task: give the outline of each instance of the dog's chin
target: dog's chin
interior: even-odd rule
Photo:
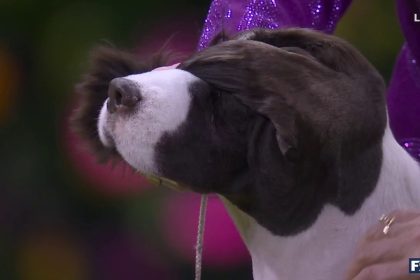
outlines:
[[[103,105],[100,111],[97,126],[98,133],[101,144],[108,150],[112,150],[136,171],[144,174],[159,175],[155,166],[153,159],[152,147],[149,147],[135,141],[132,142],[129,137],[122,137],[122,135],[126,135],[127,131],[123,130],[128,126],[113,114],[108,113],[107,104],[108,100],[106,100]]]

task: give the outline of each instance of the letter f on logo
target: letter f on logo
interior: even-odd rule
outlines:
[[[417,271],[417,268],[420,267],[420,260],[412,260],[410,264],[411,268],[410,266],[411,271]]]

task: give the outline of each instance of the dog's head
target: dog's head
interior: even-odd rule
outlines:
[[[288,29],[275,31],[261,30],[248,31],[230,40],[211,47],[190,57],[176,69],[150,72],[153,68],[164,65],[163,61],[156,60],[146,65],[137,63],[135,58],[123,53],[103,50],[94,57],[91,70],[77,90],[82,94],[84,102],[75,115],[75,123],[100,154],[111,152],[127,161],[134,169],[174,180],[198,192],[215,192],[223,195],[275,234],[293,234],[307,228],[315,219],[324,205],[329,202],[350,215],[357,210],[375,186],[381,163],[381,144],[386,122],[383,79],[358,51],[341,39],[306,29]]]

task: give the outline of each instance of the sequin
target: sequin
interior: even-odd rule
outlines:
[[[215,36],[222,31],[229,35],[233,35],[237,32],[257,28],[264,28],[273,29],[285,27],[307,27],[331,33],[334,29],[336,24],[343,14],[351,1],[349,0],[255,0],[213,0],[207,17],[204,25],[203,32],[198,45],[199,50],[207,47]]]
[[[388,101],[388,109],[391,127],[396,138],[416,159],[420,160],[420,146],[419,142],[420,136],[420,66],[418,62],[420,59],[420,24],[414,24],[412,20],[413,11],[420,11],[420,0],[397,0],[397,11],[401,27],[406,41],[402,48],[394,67],[393,75],[389,85],[389,89],[387,97]]]
[[[419,96],[420,94],[420,69],[419,65],[417,65],[416,61],[417,61],[413,54],[410,47],[407,45],[405,46],[406,50],[405,54],[405,58],[407,61],[407,65],[408,71],[412,81],[414,81],[415,85],[418,89]],[[420,119],[419,122],[420,124]]]
[[[411,156],[420,161],[420,138],[407,138],[409,139],[404,139],[400,140],[400,144],[408,151]]]
[[[275,29],[280,27],[280,23],[281,21],[277,14],[278,12],[278,8],[276,4],[276,0],[269,0],[271,1],[263,0],[252,0],[246,8],[245,13],[237,29],[238,31],[247,30],[258,27],[261,28]]]

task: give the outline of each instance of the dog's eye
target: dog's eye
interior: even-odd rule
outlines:
[[[301,156],[299,151],[294,147],[289,147],[291,148],[288,148],[284,155],[287,160],[293,163],[298,162]]]

